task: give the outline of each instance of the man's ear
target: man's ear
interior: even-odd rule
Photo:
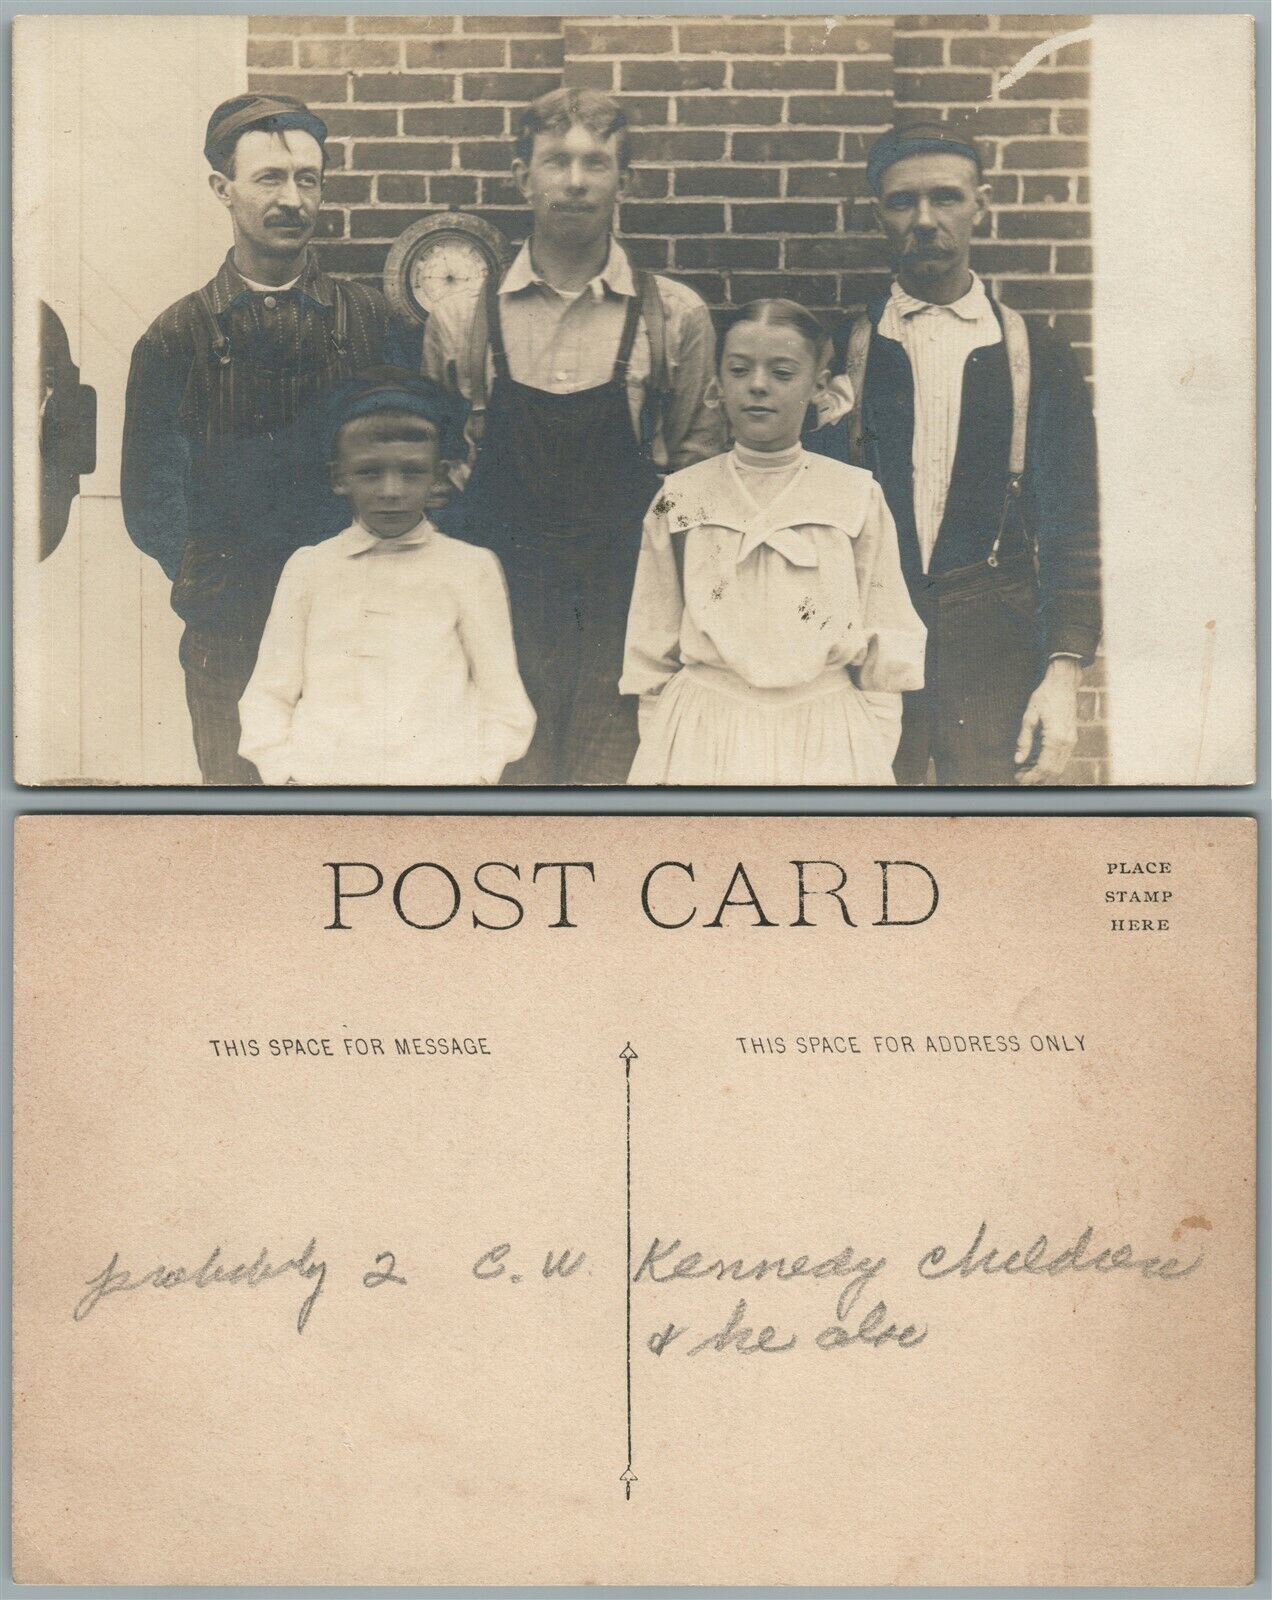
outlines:
[[[337,460],[333,460],[327,463],[332,490],[335,494],[341,497],[347,497],[348,488]]]
[[[617,199],[620,203],[627,198],[631,186],[632,174],[630,166],[620,166],[618,176]]]
[[[529,166],[521,157],[514,157],[511,168],[513,180],[523,198],[528,199],[528,188]]]
[[[226,175],[214,168],[209,174],[208,178],[209,186],[216,197],[228,210],[230,207],[229,185],[231,181]]]
[[[976,185],[977,211],[975,220],[978,224],[989,214],[992,188],[991,184],[987,181]]]

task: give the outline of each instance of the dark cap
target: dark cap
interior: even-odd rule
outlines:
[[[896,162],[912,155],[933,153],[952,154],[970,159],[976,166],[978,177],[983,177],[983,163],[977,147],[955,127],[948,123],[936,121],[916,121],[889,130],[878,138],[869,152],[867,163],[867,179],[874,194],[879,194],[883,173]]]
[[[469,411],[468,403],[432,381],[400,368],[380,367],[363,371],[333,390],[325,405],[323,439],[327,460],[333,457],[337,436],[344,426],[354,420],[386,412],[404,413],[430,421],[438,430],[441,456],[448,461],[462,459],[466,453],[464,427]]]
[[[284,95],[242,94],[225,101],[216,107],[208,122],[203,152],[208,161],[214,164],[218,150],[237,139],[239,135],[263,123],[269,123],[277,130],[295,130],[307,132],[322,146],[327,138],[327,125],[299,99]]]

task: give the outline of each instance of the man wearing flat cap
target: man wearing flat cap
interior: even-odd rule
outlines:
[[[310,248],[322,199],[327,127],[302,102],[287,96],[240,95],[215,108],[204,145],[213,193],[229,212],[234,245],[212,281],[162,312],[135,346],[128,384],[121,477],[122,508],[129,535],[173,581],[172,605],[185,624],[180,650],[196,751],[205,784],[251,784],[261,781],[252,764],[240,758],[238,702],[251,674],[279,574],[293,550],[339,531],[345,520],[323,458],[319,413],[323,399],[336,384],[379,363],[419,364],[379,292],[358,284],[336,282],[320,270]]]
[[[1088,390],[1071,350],[1052,329],[1025,321],[991,296],[970,266],[973,232],[988,212],[988,189],[977,147],[947,122],[909,124],[882,135],[869,154],[867,174],[896,271],[890,289],[847,330],[846,371],[859,400],[848,430],[852,454],[877,475],[897,525],[902,562],[917,610],[928,626],[925,688],[906,696],[902,736],[895,763],[897,782],[961,785],[1044,784],[1059,780],[1076,743],[1078,674],[1096,652],[1100,630],[1098,503],[1094,425]]]

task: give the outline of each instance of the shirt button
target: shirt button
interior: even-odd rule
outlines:
[[[272,295],[266,295],[264,299],[264,305],[269,309],[275,309],[278,303],[276,297]]]

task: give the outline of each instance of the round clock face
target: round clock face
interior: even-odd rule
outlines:
[[[421,322],[450,297],[478,293],[490,272],[501,273],[510,255],[509,242],[499,230],[482,219],[456,210],[433,214],[409,226],[391,247],[384,270],[385,294],[396,312]]]

